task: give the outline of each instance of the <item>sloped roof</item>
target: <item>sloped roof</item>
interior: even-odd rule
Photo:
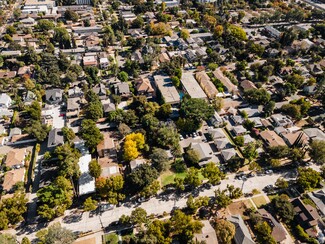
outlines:
[[[11,170],[5,173],[5,174],[2,186],[4,191],[10,191],[15,184],[19,182],[23,182],[24,181],[25,169],[23,166],[22,168]]]
[[[8,152],[6,156],[5,165],[8,167],[12,167],[16,165],[20,165],[23,161],[25,159],[25,155],[26,149],[22,148],[23,149],[14,149]]]
[[[237,244],[253,244],[255,243],[252,239],[248,229],[240,215],[233,215],[229,217],[228,216],[228,220],[235,225],[235,235],[234,239],[236,243]]]

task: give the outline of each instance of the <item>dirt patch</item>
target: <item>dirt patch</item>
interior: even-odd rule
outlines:
[[[232,215],[236,215],[238,214],[242,216],[246,209],[252,208],[253,206],[249,200],[242,200],[240,201],[234,202],[227,207],[228,212]]]

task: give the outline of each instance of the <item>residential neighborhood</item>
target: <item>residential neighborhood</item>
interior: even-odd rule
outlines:
[[[216,243],[227,244],[268,243],[272,244],[325,243],[325,0],[233,1],[209,1],[161,0],[157,1],[109,0],[4,0],[0,5],[0,243],[114,244],[119,243]]]

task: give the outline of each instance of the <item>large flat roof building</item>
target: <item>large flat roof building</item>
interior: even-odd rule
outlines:
[[[154,77],[154,82],[156,87],[160,92],[165,103],[173,105],[174,104],[179,104],[180,102],[180,96],[177,90],[173,84],[171,79],[169,76],[157,75],[155,76]]]
[[[200,86],[195,79],[193,75],[193,73],[189,73],[189,72],[187,73],[183,73],[181,78],[181,82],[186,93],[192,98],[196,98],[207,99],[207,97],[206,95]]]

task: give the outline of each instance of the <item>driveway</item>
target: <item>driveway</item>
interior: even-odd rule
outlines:
[[[64,116],[60,116],[60,114],[62,114],[60,106],[54,106],[56,107],[52,108],[53,124],[53,128],[55,128],[59,129],[64,127],[65,125],[65,121]]]

